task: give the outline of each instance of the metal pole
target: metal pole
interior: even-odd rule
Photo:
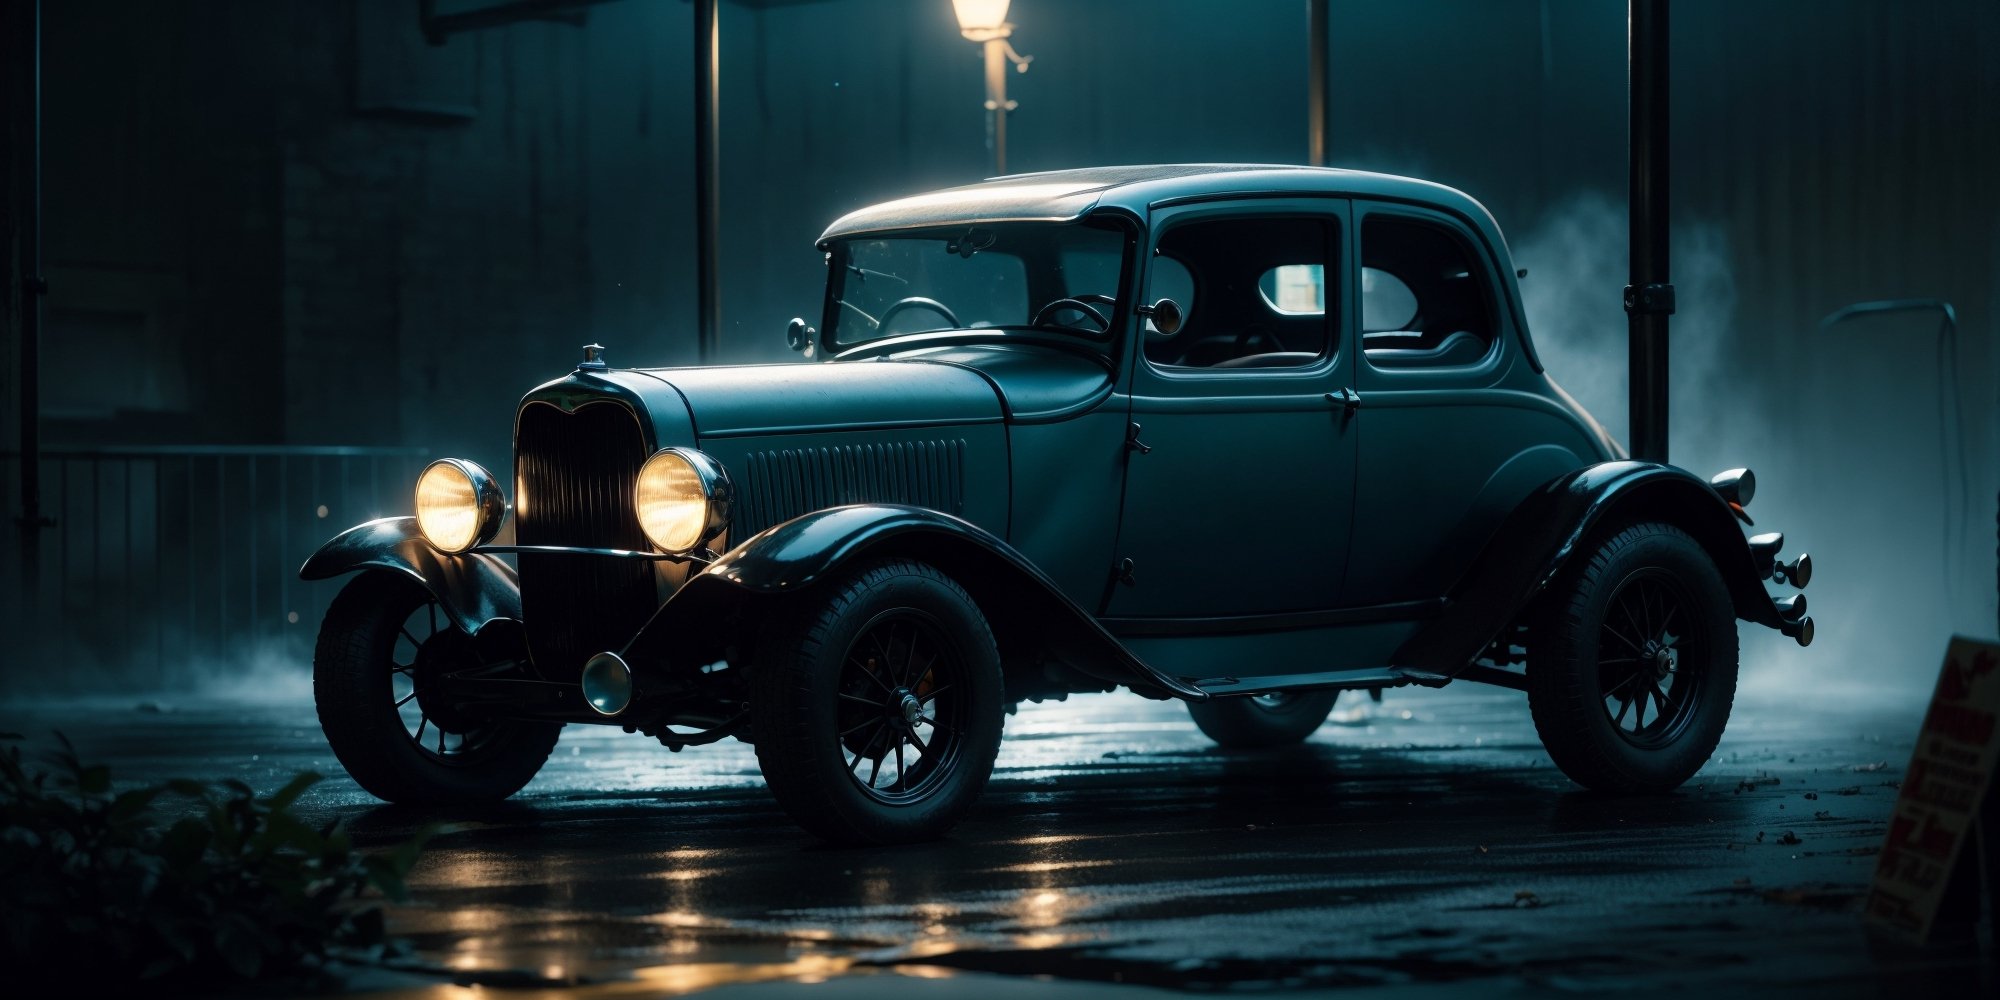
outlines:
[[[719,241],[719,65],[718,0],[693,0],[695,55],[694,189],[697,238],[696,268],[698,327],[698,359],[705,364],[719,357],[721,342],[718,271]]]
[[[21,485],[21,583],[22,639],[32,643],[40,588],[39,542],[42,529],[48,525],[40,504],[39,341],[46,282],[41,271],[42,176],[41,131],[41,0],[26,4],[27,30],[21,34],[28,51],[22,62],[28,72],[27,95],[30,103],[25,157],[27,178],[26,205],[22,214],[19,345]]]
[[[1330,129],[1330,96],[1328,91],[1329,31],[1329,0],[1308,0],[1309,65],[1308,84],[1308,158],[1311,166],[1325,166],[1327,137]]]
[[[1669,0],[1629,0],[1628,15],[1629,78],[1630,280],[1624,291],[1624,305],[1629,317],[1630,441],[1633,458],[1664,463],[1668,457],[1668,326],[1676,305],[1669,273]]]
[[[994,156],[994,176],[1006,174],[1006,116],[1011,107],[1006,97],[1006,75],[1008,64],[1006,56],[1007,43],[1005,36],[987,39],[983,44],[987,97],[989,144]]]

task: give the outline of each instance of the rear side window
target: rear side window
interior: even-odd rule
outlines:
[[[1377,368],[1450,368],[1477,364],[1489,354],[1495,341],[1494,297],[1485,271],[1461,235],[1441,225],[1413,219],[1378,215],[1369,217],[1362,225],[1362,338],[1365,358]]]

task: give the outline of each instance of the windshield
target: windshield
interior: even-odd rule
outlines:
[[[840,241],[832,248],[829,324],[833,344],[844,347],[893,336],[957,329],[1032,328],[1106,340],[1122,274],[1126,238],[1123,229],[1111,222],[1087,221],[1073,224],[1037,223],[978,225],[884,237],[864,237]]]

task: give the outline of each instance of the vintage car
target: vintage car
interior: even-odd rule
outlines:
[[[327,612],[314,660],[316,707],[333,751],[364,789],[397,803],[503,799],[532,779],[568,723],[612,723],[677,749],[732,737],[752,743],[771,791],[800,826],[834,842],[889,843],[942,835],[983,789],[1013,704],[1114,689],[1185,701],[1196,725],[1225,748],[1301,741],[1323,722],[1340,691],[1476,681],[1520,689],[1552,759],[1582,786],[1613,792],[1671,790],[1697,771],[1718,744],[1737,686],[1739,618],[1811,641],[1803,595],[1773,599],[1765,583],[1807,584],[1808,558],[1779,562],[1780,535],[1743,536],[1755,479],[1740,468],[1706,480],[1669,465],[1631,460],[1545,372],[1527,332],[1511,260],[1491,215],[1464,193],[1418,180],[1351,171],[1278,166],[1183,165],[1089,169],[1014,176],[869,207],[840,218],[820,238],[829,277],[817,328],[795,319],[788,336],[812,364],[616,369],[595,344],[572,373],[528,392],[516,413],[513,500],[484,468],[452,458],[432,463],[415,484],[415,515],[368,522],[332,539],[302,567],[306,580],[357,572]],[[494,544],[511,510],[514,544]]]

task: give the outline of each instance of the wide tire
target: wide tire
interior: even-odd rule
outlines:
[[[1337,690],[1286,693],[1272,696],[1222,698],[1204,702],[1189,702],[1187,708],[1199,730],[1221,747],[1234,749],[1251,749],[1293,745],[1303,741],[1319,728],[1329,714],[1339,695]]]
[[[560,723],[508,721],[446,727],[428,716],[419,697],[405,698],[440,658],[470,648],[469,639],[440,615],[432,616],[433,597],[417,582],[384,570],[360,573],[339,592],[322,623],[314,660],[314,697],[319,719],[335,756],[360,786],[379,799],[402,804],[480,803],[503,800],[523,787],[541,768],[558,740]],[[439,626],[426,633],[423,626],[434,619]]]
[[[1730,713],[1738,675],[1738,647],[1733,604],[1725,583],[1703,546],[1677,527],[1649,521],[1614,531],[1557,580],[1531,633],[1527,677],[1530,712],[1547,751],[1563,773],[1586,788],[1611,793],[1660,792],[1676,788],[1701,769],[1716,748]]]
[[[946,834],[983,790],[998,752],[1004,711],[1002,671],[990,628],[976,604],[959,585],[929,564],[895,559],[865,567],[800,595],[758,625],[749,682],[753,736],[762,772],[781,807],[802,827],[825,840],[843,844],[890,844],[932,839]]]

